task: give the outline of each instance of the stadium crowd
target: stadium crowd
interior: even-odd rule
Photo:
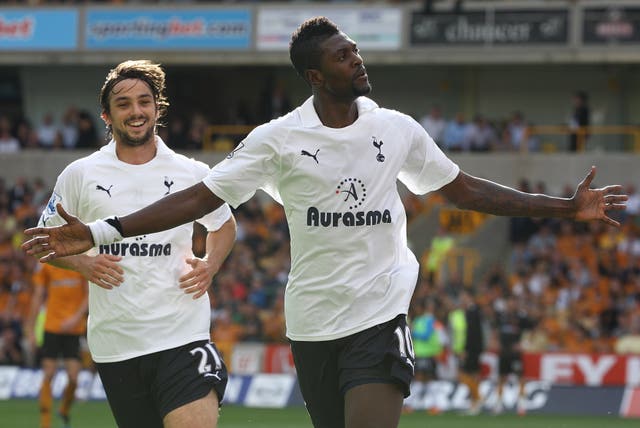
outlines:
[[[528,326],[519,339],[521,349],[532,352],[552,351],[640,353],[640,196],[632,183],[626,189],[629,196],[628,209],[619,219],[623,227],[617,229],[597,224],[581,224],[560,220],[511,218],[509,260],[495,266],[477,283],[467,284],[454,271],[444,275],[428,275],[426,268],[416,288],[410,316],[415,319],[425,307],[436,307],[434,316],[447,328],[451,312],[459,308],[461,292],[468,290],[483,313],[486,351],[499,349],[499,322],[504,311],[515,310]],[[271,201],[255,197],[235,211],[238,224],[237,243],[222,269],[215,277],[210,291],[212,310],[212,338],[226,356],[237,342],[286,343],[283,308],[283,293],[289,269],[288,230],[282,208]],[[23,327],[33,289],[32,278],[37,262],[20,250],[24,229],[35,224],[49,196],[51,183],[18,179],[11,183],[0,178],[0,364],[34,366],[37,358],[27,349]],[[409,217],[417,216],[428,206],[440,203],[435,195],[426,200],[407,199]],[[204,234],[194,233],[194,252],[201,252]],[[520,185],[522,191],[534,191],[524,179]],[[443,343],[443,350],[452,344]],[[438,304],[427,305],[427,300]]]
[[[460,111],[447,118],[438,106],[433,106],[427,114],[415,117],[444,151],[453,152],[538,151],[542,150],[539,138],[529,134],[529,123],[522,112],[514,111],[506,118],[490,119],[481,114],[476,115],[470,121]],[[222,121],[210,118],[205,114],[197,112],[185,117],[169,113],[166,126],[157,131],[167,144],[177,150],[216,150],[227,152],[256,124],[268,121],[289,111],[292,105],[286,93],[277,90],[270,94],[253,109],[241,105]],[[21,117],[16,118],[0,114],[0,153],[14,153],[22,150],[37,149],[55,150],[94,149],[104,144],[103,131],[90,112],[70,106],[58,118],[52,113],[47,113],[39,120]],[[246,128],[237,134],[220,134],[210,127],[216,125],[240,125]]]

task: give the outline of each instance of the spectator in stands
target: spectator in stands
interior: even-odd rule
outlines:
[[[523,352],[536,353],[543,353],[550,350],[549,347],[549,337],[548,333],[544,327],[542,311],[536,305],[534,310],[530,311],[531,318],[531,328],[523,331],[520,344],[521,349]]]
[[[52,113],[48,112],[43,116],[42,121],[37,127],[36,130],[38,137],[38,143],[41,148],[50,149],[59,148],[55,146],[58,141],[60,131],[55,123],[54,118]]]
[[[286,330],[284,310],[284,287],[277,289],[272,306],[267,310],[263,317],[263,331],[265,339],[269,342],[274,343],[288,343],[286,336]]]
[[[629,311],[627,315],[628,323],[628,330],[617,338],[614,347],[616,353],[621,354],[633,354],[640,355],[640,313],[633,314]]]
[[[100,145],[97,131],[94,119],[89,112],[85,110],[78,111],[78,134],[76,148],[82,149],[95,148]]]
[[[36,207],[39,214],[46,204],[48,200],[51,193],[51,189],[47,187],[43,179],[37,176],[33,181],[32,189],[33,197],[33,203]]]
[[[23,355],[23,351],[20,345],[20,336],[16,328],[2,319],[0,319],[0,365],[15,365],[19,366],[22,365],[24,360]]]
[[[29,121],[24,118],[20,118],[15,125],[15,135],[19,143],[21,148],[27,148],[29,149],[38,148],[37,136],[37,132],[33,129]]]
[[[201,150],[206,130],[208,124],[205,116],[199,113],[195,113],[191,118],[191,121],[189,127],[186,137],[184,149],[189,150]]]
[[[9,153],[16,153],[20,151],[21,147],[19,141],[13,136],[11,132],[11,128],[12,128],[10,119],[6,116],[0,116],[0,154]]]
[[[244,302],[240,304],[240,314],[241,318],[239,322],[243,327],[242,341],[249,342],[263,342],[263,331],[262,320],[260,319],[258,307],[249,302]]]
[[[62,147],[65,149],[73,149],[78,145],[79,131],[79,112],[74,106],[69,106],[62,117],[62,121],[60,129],[60,132],[62,140]]]
[[[168,132],[168,137],[167,144],[174,149],[179,150],[185,148],[187,144],[187,135],[186,122],[184,118],[179,116],[174,116],[169,122],[169,124],[167,128]]]
[[[428,114],[420,118],[420,123],[427,132],[434,140],[440,147],[443,147],[443,137],[445,129],[447,125],[445,120],[442,115],[442,111],[439,105],[433,105]]]
[[[453,120],[449,121],[446,126],[442,138],[442,145],[444,149],[453,152],[467,151],[469,149],[466,138],[468,130],[468,125],[463,114],[458,112]]]
[[[123,217],[113,217],[86,225],[57,206],[68,225],[28,230],[35,237],[23,247],[32,255],[47,251],[43,262],[132,236],[150,234],[192,221],[224,204],[221,195],[236,207],[251,198],[260,187],[284,206],[291,232],[292,265],[286,292],[287,335],[290,339],[299,385],[315,427],[371,426],[396,427],[414,373],[406,316],[420,267],[406,244],[405,215],[397,189],[398,178],[415,194],[438,190],[456,207],[498,215],[555,216],[582,221],[598,220],[617,226],[607,213],[624,209],[625,195],[618,195],[620,185],[591,190],[595,167],[584,177],[571,200],[524,193],[466,174],[442,152],[415,119],[381,107],[365,96],[372,90],[357,45],[324,16],[306,20],[292,35],[290,54],[293,65],[313,91],[311,97],[293,113],[254,129],[226,159],[214,167],[201,183],[159,199],[153,205]],[[357,227],[361,212],[372,219]],[[360,202],[366,193],[366,206]],[[390,139],[403,144],[388,144]]]
[[[591,121],[590,114],[590,109],[588,103],[588,94],[584,91],[577,91],[573,97],[573,108],[569,122],[569,127],[571,131],[569,138],[569,149],[571,152],[575,152],[579,149],[584,149],[588,135],[583,129],[584,127],[588,127]]]
[[[8,206],[12,214],[18,205],[22,204],[26,194],[31,192],[30,186],[26,177],[22,176],[16,178],[8,193]]]
[[[214,315],[211,332],[212,341],[214,341],[222,356],[227,361],[231,361],[231,356],[234,345],[240,341],[244,332],[244,328],[238,323],[233,320],[232,315],[232,309],[229,307],[223,307],[213,313]]]
[[[527,151],[529,150],[527,138],[526,125],[523,114],[519,111],[515,111],[512,115],[507,125],[506,129],[509,134],[509,140],[511,144],[511,150],[516,151]]]
[[[487,152],[495,148],[497,141],[496,134],[492,126],[484,116],[480,115],[476,115],[473,122],[468,125],[466,133],[464,146],[469,148],[470,151],[475,152]]]

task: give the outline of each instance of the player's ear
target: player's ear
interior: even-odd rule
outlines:
[[[107,126],[111,125],[111,121],[108,114],[104,111],[103,111],[100,116],[104,122]]]
[[[314,69],[308,69],[304,72],[305,78],[311,87],[318,87],[322,85],[323,81],[323,76],[320,70]]]

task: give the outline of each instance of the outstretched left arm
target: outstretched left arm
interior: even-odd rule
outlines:
[[[461,171],[453,181],[440,189],[441,193],[458,208],[477,211],[500,216],[527,217],[552,217],[569,218],[579,221],[587,221],[598,220],[619,228],[620,223],[608,216],[608,211],[620,211],[626,208],[627,195],[619,194],[622,190],[622,185],[612,185],[596,189],[589,189],[595,175],[596,170],[593,166],[587,175],[577,187],[575,194],[570,198],[562,198],[541,194],[529,194],[494,182],[469,175]]]

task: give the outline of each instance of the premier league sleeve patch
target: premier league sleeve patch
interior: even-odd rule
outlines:
[[[57,215],[56,206],[57,204],[62,202],[62,197],[54,191],[51,196],[41,216],[40,220],[42,224],[46,225],[47,221],[53,217]]]

